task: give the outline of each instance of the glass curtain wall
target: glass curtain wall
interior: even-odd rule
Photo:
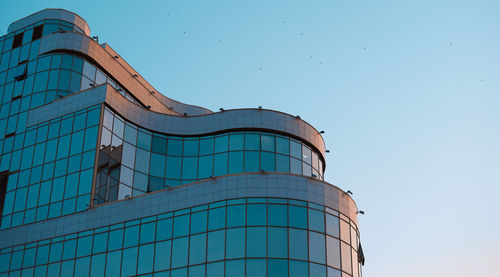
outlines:
[[[149,131],[128,122],[110,109],[106,107],[104,113],[98,167],[98,180],[96,186],[96,200],[98,204],[139,195],[149,192],[194,182],[212,177],[249,172],[278,172],[298,174],[323,179],[323,164],[318,154],[307,145],[297,140],[277,134],[262,132],[230,132],[217,135],[194,137],[177,137]]]
[[[276,198],[244,198],[217,202],[99,228],[7,248],[0,251],[0,276],[80,276],[154,276],[186,277],[199,276],[215,277],[263,276],[360,277],[358,257],[359,236],[357,226],[344,215],[324,206],[297,200]]]

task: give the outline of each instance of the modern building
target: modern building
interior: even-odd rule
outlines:
[[[265,109],[242,109],[213,111],[200,107],[184,104],[168,98],[156,90],[106,43],[99,44],[84,20],[72,12],[56,9],[46,9],[12,23],[6,35],[0,38],[0,227],[0,276],[205,276],[209,277],[264,276],[359,277],[364,259],[360,244],[356,205],[349,195],[337,187],[323,181],[325,145],[320,133],[300,117]]]

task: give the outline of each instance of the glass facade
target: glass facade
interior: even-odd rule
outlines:
[[[298,200],[275,198],[244,198],[221,201],[104,227],[7,248],[0,250],[0,276],[90,276],[192,276],[218,277],[223,276],[308,276],[315,277],[360,276],[357,250],[359,238],[357,226],[341,213],[323,206]]]
[[[309,140],[284,133],[278,130],[241,128],[196,136],[178,136],[145,129],[129,121],[114,111],[117,104],[105,102],[98,104],[76,105],[66,113],[56,113],[44,122],[31,123],[32,110],[52,103],[53,107],[64,104],[74,94],[107,83],[126,99],[142,108],[149,109],[146,103],[141,103],[130,89],[117,82],[117,78],[106,73],[106,67],[95,63],[95,59],[79,52],[61,50],[40,54],[40,41],[47,35],[57,32],[74,32],[86,35],[79,26],[60,20],[45,19],[0,37],[0,276],[207,276],[292,276],[361,277],[360,264],[364,259],[360,246],[358,228],[353,218],[315,202],[299,201],[300,197],[324,201],[328,197],[309,185],[331,186],[323,182],[324,165],[322,155]],[[198,181],[211,179],[215,182],[245,177],[244,173],[273,173],[271,179],[294,178],[307,185],[306,191],[294,188],[300,195],[264,195],[270,197],[254,198],[247,194],[212,198],[198,195],[197,204],[182,203],[181,210],[166,209],[164,203],[156,203],[160,209],[144,216],[109,214],[113,226],[89,215],[96,211],[103,211],[110,206],[141,210],[133,203],[150,196],[173,196],[176,189],[186,189],[188,196]],[[70,232],[64,228],[57,236],[47,231],[35,239],[21,240],[15,243],[1,239],[20,230],[27,237],[51,224],[86,218],[94,224],[82,225]],[[51,10],[69,16],[75,15],[63,10]],[[266,174],[254,174],[258,180],[265,180]],[[314,198],[307,196],[310,191],[314,191]],[[347,208],[337,199],[344,212]],[[138,196],[151,193],[143,198]]]
[[[139,127],[116,114],[110,108],[105,108],[99,154],[98,177],[95,200],[97,204],[122,199],[217,176],[251,172],[277,172],[299,174],[323,179],[323,164],[317,153],[304,143],[285,136],[264,132],[247,131],[243,132],[229,132],[210,136],[190,137],[177,137],[149,131]]]

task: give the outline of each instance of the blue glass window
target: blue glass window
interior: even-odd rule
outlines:
[[[156,239],[158,241],[162,240],[169,239],[172,237],[172,218],[168,218],[168,219],[159,220],[157,224]]]
[[[307,231],[303,230],[293,229],[289,229],[289,258],[293,259],[306,260],[307,260],[308,246],[308,240]]]
[[[240,258],[244,257],[245,253],[245,240],[243,239],[245,236],[245,228],[233,228],[231,229],[227,229],[226,234],[226,258],[229,259],[236,258]]]
[[[324,213],[320,211],[312,209],[310,209],[308,210],[309,222],[309,229],[314,230],[319,232],[323,232],[325,231],[324,226],[325,226],[324,221]]]
[[[229,140],[227,135],[222,135],[224,136],[219,136],[215,137],[215,153],[226,152],[228,151],[228,142]]]
[[[231,261],[226,261],[226,265],[225,276],[238,277],[243,277],[245,272],[245,265],[244,260],[233,260]]]
[[[275,258],[287,258],[288,254],[288,237],[287,228],[272,227],[268,227],[268,256]]]
[[[191,265],[195,264],[204,263],[205,262],[206,248],[206,235],[204,232],[203,234],[195,235],[190,237],[189,263]]]
[[[190,216],[189,214],[185,214],[187,215],[177,216],[174,219],[174,223],[173,236],[176,237],[184,236],[189,234],[189,224]]]
[[[199,155],[204,155],[213,154],[214,148],[214,138],[212,137],[208,138],[205,138],[200,140],[199,153]]]
[[[175,268],[182,267],[187,265],[188,253],[188,237],[182,237],[184,238],[174,239],[172,245],[172,268]]]
[[[229,153],[219,153],[221,154],[216,154],[214,157],[214,176],[220,176],[225,175],[227,174],[228,154]]]
[[[229,152],[229,163],[228,174],[232,174],[241,173],[243,172],[243,151],[238,151],[234,152]]]
[[[268,224],[272,226],[287,226],[287,217],[288,219],[287,212],[287,206],[285,205],[273,204],[269,204],[268,208],[269,210],[269,222]]]
[[[185,140],[184,141],[184,156],[197,156],[198,154],[199,141],[196,139],[187,139]]]
[[[167,151],[168,155],[181,156],[182,154],[183,145],[183,141],[179,139],[170,139],[168,140],[168,144]]]
[[[137,259],[137,253],[138,249],[137,247],[133,247],[133,248],[124,249],[123,251],[122,264],[121,275],[124,276],[129,276],[136,275]]]
[[[103,232],[105,233],[96,234],[94,237],[93,244],[92,253],[98,253],[105,252],[107,247],[108,233],[109,232]]]
[[[279,259],[269,259],[268,262],[268,276],[279,277],[283,276],[284,277],[288,277],[288,262],[287,260]],[[318,275],[310,275],[313,276],[320,276]]]
[[[222,230],[218,231],[210,232],[208,233],[207,252],[207,261],[215,261],[220,260],[224,258],[225,240],[225,230]]]
[[[257,151],[245,151],[244,170],[246,172],[258,172],[259,170],[260,165],[259,164],[259,152]]]
[[[122,251],[120,250],[118,251],[110,252],[107,254],[106,267],[106,276],[120,276],[121,260]]]
[[[223,228],[225,227],[226,213],[226,208],[224,207],[218,207],[220,208],[210,209],[209,212],[209,224],[208,229],[210,230],[214,230],[218,229]]]
[[[139,236],[139,226],[135,225],[137,226],[131,226],[126,228],[125,230],[124,237],[124,241],[123,243],[124,247],[128,247],[137,245],[138,244]]]
[[[154,261],[155,271],[157,271],[169,269],[170,265],[171,240],[165,241],[157,243],[156,242],[155,257],[155,263]]]
[[[247,221],[246,225],[251,226],[253,226],[266,225],[267,215],[267,208],[266,204],[249,204],[247,207]]]
[[[314,232],[309,232],[309,257],[311,261],[324,264],[325,262],[325,235]]]
[[[191,215],[191,234],[194,234],[207,231],[207,210],[199,212],[193,213]]]
[[[201,156],[199,157],[198,176],[199,179],[207,178],[212,176],[213,168],[213,156],[211,155],[207,156]]]
[[[247,227],[246,242],[246,257],[266,257],[266,227]]]
[[[227,227],[234,227],[243,226],[245,225],[245,221],[246,207],[245,205],[237,205],[233,206],[228,206],[227,209]]]
[[[154,253],[154,244],[147,244],[149,245],[144,245],[140,246],[139,251],[138,270],[137,274],[142,274],[152,272],[153,268],[153,264],[154,260],[153,261]]]
[[[152,242],[155,240],[155,235],[156,223],[154,222],[149,222],[151,223],[146,223],[141,225],[140,232],[140,243],[143,244],[147,243]]]

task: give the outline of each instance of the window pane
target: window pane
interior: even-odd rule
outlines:
[[[269,227],[267,235],[268,235],[268,249],[267,247],[268,256],[274,258],[288,258],[288,233],[286,228]]]
[[[124,249],[123,251],[122,266],[121,275],[124,276],[131,276],[136,274],[137,258],[137,247],[133,247],[133,248]]]
[[[279,277],[288,277],[288,264],[287,260],[277,259],[269,259],[268,262],[268,276]],[[311,276],[315,276],[317,275],[313,275]]]
[[[266,152],[261,152],[261,169],[262,169],[268,172],[274,172],[275,170],[275,155],[274,153]]]
[[[245,205],[237,205],[233,206],[228,206],[227,209],[227,226],[229,227],[233,227],[244,226],[245,224],[245,213],[246,215],[245,209]]]
[[[105,233],[96,234],[94,237],[93,244],[93,248],[92,253],[97,253],[104,252],[106,251],[108,235],[108,232],[103,232]]]
[[[220,154],[216,154],[214,157],[214,176],[219,176],[226,175],[227,173],[228,154],[226,153],[222,153]]]
[[[215,153],[226,152],[228,149],[228,140],[229,140],[227,135],[223,135],[225,136],[221,136],[215,137]]]
[[[342,270],[350,274],[352,270],[351,269],[351,249],[349,245],[343,242],[341,244]]]
[[[276,157],[276,171],[279,172],[287,173],[290,172],[290,158],[287,156],[279,154],[277,154]]]
[[[140,274],[148,273],[153,271],[153,262],[154,248],[154,244],[150,244],[146,245],[140,246],[139,250],[138,271],[137,273]]]
[[[229,152],[229,165],[228,174],[232,174],[241,173],[243,172],[243,151],[239,151],[235,152]]]
[[[296,158],[302,160],[302,146],[300,142],[294,140],[290,140],[290,154],[291,156]]]
[[[267,209],[266,204],[249,204],[247,207],[247,225],[250,226],[260,226],[258,225],[264,226],[266,225],[267,213]]]
[[[198,150],[199,142],[196,138],[196,140],[191,139],[188,139],[184,140],[184,148],[183,150],[184,156],[197,156],[198,154]]]
[[[181,165],[182,161],[180,157],[167,156],[166,174],[166,178],[173,179],[180,179],[181,175]]]
[[[266,260],[264,259],[247,259],[246,262],[246,276],[249,277],[257,277],[266,276]]]
[[[218,231],[210,232],[208,233],[207,252],[207,261],[213,261],[220,260],[224,258],[225,240],[225,230],[222,230]]]
[[[231,134],[229,138],[229,149],[230,151],[237,150],[243,150],[244,135],[242,134]]]
[[[172,236],[172,218],[167,218],[169,219],[160,220],[158,221],[157,226],[157,231],[156,240],[158,241],[166,239],[170,239]]]
[[[187,265],[188,251],[188,237],[185,237],[173,240],[172,249],[172,268],[182,267]]]
[[[128,247],[137,245],[138,244],[139,236],[139,226],[131,226],[126,228],[125,227],[124,240],[124,247]]]
[[[220,208],[210,209],[209,212],[209,224],[208,229],[210,230],[214,230],[218,229],[223,228],[225,227],[226,211],[226,207],[218,207]]]
[[[245,134],[245,150],[260,150],[260,139],[259,134]]]
[[[246,241],[247,245],[246,246],[246,257],[266,257],[266,227],[247,227]]]
[[[301,207],[289,205],[289,223],[290,227],[301,228],[307,228],[307,210],[305,207]]]
[[[231,229],[227,229],[226,238],[227,243],[226,248],[226,258],[229,259],[236,258],[240,258],[244,257],[245,253],[245,240],[243,239],[245,236],[245,228],[233,228]]]
[[[331,237],[327,236],[327,263],[328,265],[336,268],[340,268],[340,249],[339,240]]]
[[[310,209],[308,210],[309,216],[309,229],[314,230],[320,232],[324,232],[324,213],[320,211],[312,209]]]
[[[166,154],[167,146],[167,139],[162,137],[154,136],[152,138],[152,151],[157,153],[165,155]]]
[[[346,222],[342,220],[340,220],[340,236],[341,240],[345,241],[346,242],[350,242],[350,231],[349,224]]]
[[[212,137],[204,139],[202,139],[200,141],[200,146],[199,155],[203,155],[212,154],[214,150],[214,138]]]
[[[258,172],[259,170],[259,152],[257,151],[245,151],[244,171],[247,172]]]
[[[294,158],[291,158],[290,161],[290,172],[294,174],[302,174],[302,163],[301,161]]]
[[[176,237],[184,236],[189,235],[189,226],[190,214],[185,214],[187,215],[177,216],[174,219],[174,223],[173,236]]]
[[[303,277],[308,276],[308,264],[307,262],[297,261],[290,260],[289,263],[290,273],[290,277]]]
[[[190,241],[189,262],[190,265],[196,264],[203,263],[205,262],[206,248],[206,235],[205,233],[197,235],[191,236]]]
[[[276,139],[276,152],[279,153],[287,155],[289,155],[290,151],[290,147],[289,140],[290,139],[277,136]]]
[[[207,156],[200,156],[199,161],[198,174],[198,178],[201,179],[211,177],[213,173],[213,156],[211,155]]]
[[[338,238],[339,236],[339,219],[336,217],[327,213],[326,216],[326,230],[327,234],[331,235]]]
[[[311,261],[324,264],[325,262],[325,236],[321,234],[314,232],[309,232],[309,251],[310,259]]]
[[[182,175],[182,179],[196,179],[197,177],[198,158],[196,157],[184,157],[183,160]]]
[[[154,176],[163,177],[165,176],[165,172],[166,156],[158,154],[152,153],[151,154],[150,174]]]
[[[167,241],[156,243],[155,256],[155,271],[164,270],[168,269],[170,266],[170,260],[171,244],[171,240]]]
[[[155,235],[156,223],[154,222],[149,222],[151,223],[146,223],[141,225],[140,232],[140,243],[143,244],[147,243],[152,242],[155,240]]]
[[[191,230],[191,234],[194,234],[207,231],[207,211],[203,211],[199,212],[193,213],[191,215],[191,224],[190,228]]]
[[[275,150],[275,136],[267,135],[261,135],[261,150],[264,151],[274,152]]]
[[[289,229],[289,256],[292,260],[293,259],[307,260],[308,247],[307,244],[308,240],[307,235],[307,231],[303,230],[293,229]]]
[[[181,156],[182,154],[183,145],[183,141],[178,139],[169,139],[168,142],[168,148],[167,146],[168,155],[170,155]]]
[[[226,263],[225,276],[238,277],[243,277],[245,272],[245,265],[244,260],[235,260],[233,261],[227,261]]]
[[[268,224],[272,226],[287,226],[287,217],[288,219],[287,212],[287,206],[285,205],[273,204],[269,204],[268,208],[269,216],[269,222]]]

